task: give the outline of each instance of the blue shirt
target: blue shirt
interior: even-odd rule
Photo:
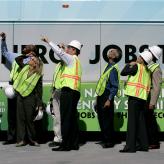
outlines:
[[[8,52],[7,45],[6,46],[6,41],[5,40],[1,40],[1,53],[5,58],[6,59],[5,66],[7,69],[11,70],[12,66],[13,61],[14,63],[15,58],[19,56],[19,54],[11,52]]]
[[[114,68],[113,68],[110,73],[110,75],[106,86],[106,90],[109,90],[110,92],[108,99],[111,100],[115,98],[113,97],[117,94],[118,90],[119,81],[118,78],[118,73],[116,69]],[[116,63],[113,64],[109,63],[104,72],[104,73]]]

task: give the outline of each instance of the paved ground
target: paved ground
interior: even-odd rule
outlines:
[[[119,150],[122,149],[125,142],[122,143],[117,145],[113,148],[109,149],[104,149],[99,145],[95,143],[98,141],[91,141],[93,142],[88,142],[82,146],[81,146],[79,151],[59,152],[54,152],[48,147],[48,143],[44,144],[41,144],[40,147],[35,147],[27,145],[28,146],[16,148],[14,144],[9,146],[10,145],[2,145],[2,142],[0,142],[0,164],[121,164],[164,164],[164,142],[161,143],[161,149],[157,150],[151,150],[148,152],[127,153],[123,154],[119,153]]]

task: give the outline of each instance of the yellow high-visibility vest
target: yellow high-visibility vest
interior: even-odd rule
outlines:
[[[27,96],[31,93],[32,93],[32,92],[37,84],[37,83],[40,78],[42,76],[36,73],[32,74],[29,78],[28,75],[29,69],[29,65],[26,65],[19,73],[15,81],[14,82],[13,87],[22,97],[26,97]]]
[[[19,66],[15,60],[12,65],[12,68],[10,74],[10,79],[14,81],[15,81],[15,80],[17,77],[19,73],[18,71],[19,67]]]
[[[154,71],[158,66],[159,68],[159,64],[155,63],[154,63],[150,65],[149,64],[148,69],[152,72],[150,73],[154,72]]]
[[[61,87],[61,78],[62,70],[62,66],[61,62],[59,62],[56,67],[56,68],[53,78],[53,82],[52,86],[56,88],[56,89],[60,89]]]
[[[118,76],[118,82],[119,80],[118,89],[117,95],[119,98],[120,94],[120,72],[118,68],[118,65],[116,64],[112,66],[106,71],[106,72],[102,74],[97,84],[96,89],[97,90],[95,90],[97,95],[100,96],[104,93],[108,80],[111,72],[113,68],[115,68],[117,72]],[[105,68],[109,65],[107,64],[108,65],[104,68],[107,69]]]
[[[147,100],[149,92],[150,92],[150,88],[151,82],[150,72],[145,66],[141,64],[137,64],[138,68],[138,70],[136,74],[137,75],[132,76],[128,76],[128,78],[125,88],[125,95],[126,95],[139,98],[145,100]]]
[[[71,67],[69,67],[64,64],[62,67],[61,81],[60,80],[61,84],[61,88],[66,87],[68,87],[72,89],[80,92],[81,88],[81,79],[82,71],[80,62],[77,56],[75,55],[72,57],[74,58],[73,61],[74,59],[73,66]]]

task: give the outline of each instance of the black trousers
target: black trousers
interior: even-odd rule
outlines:
[[[109,91],[106,91],[102,94],[104,95],[98,96],[97,103],[97,109],[98,119],[101,131],[102,136],[102,140],[103,142],[107,142],[114,143],[114,100],[111,101],[111,104],[109,108],[105,109],[104,110],[104,105],[106,101],[107,100],[109,95]]]
[[[128,117],[127,130],[126,147],[132,151],[136,151],[136,145],[140,148],[144,149],[148,149],[148,143],[147,132],[145,118],[146,105],[146,101],[144,100],[129,96],[128,103]]]
[[[26,97],[22,97],[22,96],[18,94],[17,99],[17,142],[24,141],[27,139],[31,142],[36,141],[36,134],[34,122],[34,115],[36,108],[36,100],[34,95],[32,94]]]
[[[65,87],[64,86],[61,90],[60,104],[61,120],[61,126],[62,142],[62,146],[69,149],[78,147],[79,139],[79,130],[77,114],[77,105],[80,97],[80,93],[69,88]]]
[[[7,99],[8,103],[8,109],[7,120],[8,124],[7,139],[9,141],[16,141],[16,113],[17,109],[16,111],[17,106],[16,103],[17,99],[16,97],[12,99]]]
[[[154,110],[147,109],[146,112],[146,122],[147,126],[148,134],[149,145],[159,145],[159,130],[157,122],[154,114]]]

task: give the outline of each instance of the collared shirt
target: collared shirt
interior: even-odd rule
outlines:
[[[160,94],[161,89],[162,77],[162,71],[159,65],[152,73],[151,76],[152,86],[150,91],[149,104],[154,105],[156,105]],[[151,62],[150,65],[154,63],[155,62]]]
[[[109,90],[110,92],[108,99],[111,100],[115,98],[113,97],[117,94],[118,88],[119,83],[117,70],[115,68],[111,70],[109,78],[106,86],[106,90]],[[104,72],[106,72],[109,68],[113,66],[113,64],[109,63]]]
[[[16,53],[10,52],[8,52],[7,45],[5,40],[1,40],[1,53],[5,58],[6,59],[5,66],[7,69],[11,70],[12,64],[17,56],[20,56]]]

